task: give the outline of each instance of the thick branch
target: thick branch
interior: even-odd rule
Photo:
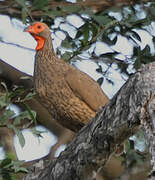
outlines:
[[[91,166],[96,169],[100,166],[105,164],[111,155],[115,150],[118,144],[122,143],[126,139],[130,136],[134,134],[140,127],[140,125],[144,125],[146,127],[148,123],[145,114],[146,106],[155,94],[155,63],[147,65],[133,75],[121,89],[113,99],[103,108],[99,111],[94,119],[86,126],[81,130],[73,141],[61,155],[57,159],[55,162],[51,162],[45,169],[39,171],[38,173],[30,174],[24,180],[47,180],[51,179],[56,180],[61,179],[65,180],[69,180],[73,179],[75,180],[84,178],[84,170]],[[152,139],[155,140],[154,133],[150,138],[148,135],[148,140],[152,142]],[[152,165],[154,168],[154,158],[152,153]],[[154,121],[154,118],[151,120]]]
[[[146,109],[143,109],[144,116],[142,117],[144,117],[142,123],[143,121],[143,127],[145,131],[145,134],[148,140],[149,140],[149,144],[150,148],[149,147],[150,153],[152,156],[151,162],[152,168],[152,175],[154,171],[155,174],[155,97],[153,93],[152,97],[148,103],[147,102]]]
[[[133,5],[137,3],[140,3],[153,2],[154,0],[116,0],[108,1],[110,0],[99,0],[101,1],[95,0],[88,0],[74,3],[66,2],[58,2],[51,0],[50,2],[49,0],[48,7],[50,11],[51,9],[51,11],[56,8],[61,8],[73,5],[77,6],[81,6],[84,10],[85,7],[89,7],[95,12],[102,11],[108,8],[113,7],[120,7],[128,5]],[[12,17],[16,17],[20,19],[21,19],[22,14],[21,13],[21,5],[16,2],[16,1],[12,4],[11,5],[10,0],[8,0],[0,2],[0,13],[3,14],[8,15]],[[41,10],[35,9],[31,11],[31,17],[32,17],[37,20],[38,19],[40,19],[44,14],[44,10]],[[30,4],[28,8],[31,9],[31,6]]]

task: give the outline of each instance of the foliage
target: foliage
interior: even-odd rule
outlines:
[[[18,178],[17,179],[16,174],[22,172],[22,173],[26,173],[29,171],[26,168],[22,167],[22,166],[24,162],[25,161],[13,161],[11,158],[7,157],[3,160],[0,160],[0,180],[17,180]]]
[[[95,62],[99,66],[96,70],[101,76],[97,82],[101,85],[105,79],[112,84],[116,83],[109,78],[109,71],[112,65],[115,64],[118,70],[123,76],[128,77],[143,64],[146,64],[155,60],[155,51],[154,53],[155,45],[155,3],[153,2],[143,4],[127,5],[121,8],[117,6],[110,8],[93,12],[90,7],[78,5],[60,6],[50,7],[50,0],[39,0],[41,1],[35,0],[31,1],[27,0],[14,0],[8,5],[11,7],[16,7],[20,12],[20,16],[17,17],[26,24],[32,21],[39,20],[43,21],[52,27],[53,32],[57,37],[57,32],[61,31],[65,37],[57,51],[57,55],[69,62],[72,63],[77,60],[85,59],[89,59]],[[28,124],[34,123],[36,126],[36,113],[25,103],[35,96],[34,91],[27,92],[21,87],[14,87],[10,90],[8,90],[6,84],[2,82],[5,92],[0,95],[0,111],[3,112],[0,118],[0,127],[7,127],[12,129],[18,137],[22,148],[26,142],[21,131],[24,128],[21,126],[23,119],[29,120]],[[19,162],[12,161],[9,157],[0,162],[0,175],[5,179],[13,177],[11,172],[25,171],[25,169],[19,168],[18,164]],[[136,162],[144,162],[145,158],[143,155],[137,154],[132,146],[134,144],[132,140],[128,140],[126,144],[127,151],[124,157],[128,167],[132,166]],[[132,46],[132,52],[129,54],[124,54],[120,51],[115,49],[115,45],[119,46],[119,37],[123,37],[129,41]],[[20,103],[24,104],[25,110],[18,115],[10,108],[13,103]],[[142,37],[140,34],[141,31],[152,37],[152,48],[149,43],[142,47]],[[109,52],[96,53],[96,46],[99,41],[105,44],[109,47]],[[81,24],[77,25],[71,22],[68,17],[73,16],[80,19]],[[66,25],[75,31],[74,35],[70,34],[71,33],[62,26]],[[34,128],[32,131],[36,136],[40,137],[41,133]],[[59,21],[59,25],[55,25],[55,20]],[[102,65],[103,63],[107,65],[106,70]],[[13,13],[11,17],[15,17]],[[38,16],[34,13],[39,14]],[[2,9],[0,9],[1,14]]]
[[[5,90],[6,91],[1,94],[0,95],[0,109],[2,113],[2,115],[0,118],[0,127],[7,127],[13,130],[14,132],[17,136],[19,140],[20,145],[23,147],[25,143],[25,140],[23,135],[21,131],[23,129],[22,126],[22,122],[25,118],[26,119],[28,124],[30,124],[34,123],[35,125],[37,124],[36,119],[36,112],[30,109],[30,108],[26,103],[27,100],[29,100],[34,97],[35,94],[33,92],[29,92],[24,95],[25,94],[25,90],[21,87],[15,87],[10,91],[9,92],[5,83],[2,83],[3,86]],[[21,111],[17,116],[13,109],[11,109],[11,105],[15,103],[23,103],[25,107],[26,110],[25,111]],[[25,125],[27,123],[24,123],[24,127]]]
[[[58,6],[59,2],[55,1],[52,2],[48,0],[41,0],[38,4],[38,0],[31,1],[25,0],[14,0],[11,6],[16,5],[21,10],[22,14],[21,18],[24,23],[32,21],[39,20],[46,22],[50,26],[55,22],[54,19],[59,19],[59,26],[51,26],[54,33],[61,31],[65,35],[65,39],[62,42],[61,47],[57,50],[57,54],[67,61],[73,62],[79,59],[88,59],[92,60],[97,63],[100,69],[100,73],[102,77],[98,80],[101,85],[105,77],[111,84],[115,83],[109,79],[108,74],[110,68],[113,64],[117,65],[117,70],[121,73],[123,77],[127,77],[140,67],[141,64],[145,64],[154,61],[155,57],[154,49],[155,47],[154,21],[155,21],[155,2],[142,3],[133,5],[127,5],[121,8],[116,6],[106,9],[97,11],[96,13],[93,12],[91,7],[83,6],[77,3],[76,5],[73,3],[69,5],[63,6]],[[116,50],[115,45],[120,46],[119,37],[123,37],[131,43],[132,47],[132,52],[128,54],[123,54],[120,50]],[[150,48],[150,44],[147,44],[142,48],[142,38],[140,34],[142,30],[152,37],[153,48]],[[105,43],[109,48],[109,52],[105,52],[98,54],[96,52],[96,44],[99,42]],[[82,23],[78,26],[67,19],[71,16],[78,17]],[[66,25],[75,31],[75,35],[70,34],[67,29],[61,27]],[[107,69],[102,68],[102,63],[105,63],[107,65]],[[35,15],[35,12],[41,13],[41,15]],[[55,4],[52,7],[52,3]]]
[[[148,44],[142,50],[141,46],[142,40],[139,34],[139,30],[143,30],[143,31],[147,32],[154,37],[153,30],[151,31],[148,29],[152,27],[152,22],[154,21],[154,17],[149,14],[149,6],[147,6],[148,9],[143,10],[142,6],[138,5],[134,7],[130,6],[122,8],[123,9],[117,8],[112,8],[107,10],[103,12],[100,12],[96,14],[92,14],[92,12],[87,10],[86,12],[80,11],[77,15],[83,20],[84,24],[78,28],[73,25],[69,25],[76,27],[77,32],[74,38],[69,34],[63,30],[66,36],[65,40],[61,43],[62,47],[59,49],[58,54],[63,56],[63,58],[69,61],[73,61],[83,55],[82,54],[87,53],[87,57],[97,63],[99,67],[100,71],[97,70],[104,78],[108,72],[107,70],[103,70],[101,66],[102,62],[107,64],[109,68],[113,64],[117,64],[119,71],[124,74],[128,76],[131,72],[128,71],[128,67],[132,64],[134,73],[134,70],[139,68],[141,64],[145,64],[154,61],[155,57],[154,53]],[[133,52],[130,54],[122,54],[122,52],[117,51],[114,47],[115,45],[119,46],[118,39],[120,36],[125,38],[132,44],[133,48]],[[104,52],[100,54],[96,53],[96,42],[103,42],[108,45],[110,49],[109,52]],[[144,12],[146,15],[142,18],[138,16],[140,10]],[[70,24],[65,18],[63,18],[62,23]],[[155,9],[155,5],[153,2],[151,8]],[[152,40],[154,44],[153,45],[155,48],[155,39],[153,38]],[[54,29],[54,31],[60,30],[59,27]],[[116,14],[119,16],[117,18]],[[65,48],[65,53],[63,52]],[[62,49],[62,51],[59,50]],[[84,59],[84,57],[81,58]]]
[[[17,86],[13,86],[13,87],[8,89],[7,85],[3,82],[1,82],[1,86],[0,87],[2,88],[0,94],[0,114],[1,112],[0,121],[0,128],[5,127],[12,129],[17,136],[21,147],[24,147],[25,143],[25,139],[22,133],[22,130],[27,127],[31,126],[33,124],[36,126],[30,129],[33,134],[34,135],[39,138],[40,137],[42,137],[41,133],[44,133],[44,131],[40,131],[36,129],[37,122],[36,121],[36,112],[31,109],[26,102],[34,98],[35,94],[33,91],[33,89],[28,91],[23,88],[23,87]],[[14,154],[11,153],[13,152],[6,152],[6,156],[4,160],[0,160],[0,180],[17,180],[19,179],[18,174],[23,173],[27,173],[28,171],[24,166],[23,168],[24,161],[17,161],[13,160],[16,159]],[[23,104],[25,110],[20,112],[19,114],[16,114],[14,110],[12,110],[11,105],[14,104],[19,104],[19,103]]]
[[[6,127],[12,129],[17,136],[21,147],[24,147],[25,143],[25,139],[22,133],[23,128],[27,128],[33,124],[36,126],[32,128],[31,127],[31,132],[37,137],[42,137],[41,133],[45,133],[42,131],[38,131],[36,128],[37,123],[36,120],[36,112],[31,109],[26,102],[34,98],[35,94],[32,89],[27,92],[24,88],[19,86],[15,86],[8,90],[8,89],[7,85],[3,82],[2,81],[1,85],[3,89],[0,93],[0,110],[1,114],[0,121],[0,128],[2,127]],[[24,166],[23,168],[24,161],[17,161],[13,160],[16,159],[14,154],[11,153],[13,152],[6,152],[6,156],[4,160],[0,160],[0,180],[18,180],[20,175],[18,174],[23,173],[21,174],[29,172],[28,171]],[[21,113],[17,114],[16,114],[14,110],[12,110],[11,105],[14,104],[18,104],[20,103],[23,105],[25,110],[19,112]]]

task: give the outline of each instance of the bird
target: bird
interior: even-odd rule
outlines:
[[[55,120],[64,127],[69,129],[75,132],[77,132],[95,116],[98,109],[106,104],[110,100],[107,96],[103,91],[97,82],[85,73],[81,71],[69,63],[57,57],[54,51],[52,41],[51,32],[49,27],[45,23],[41,22],[33,22],[23,31],[30,33],[31,36],[37,41],[35,58],[34,69],[34,90],[39,98],[40,103],[44,106]]]

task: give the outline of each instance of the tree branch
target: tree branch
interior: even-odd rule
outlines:
[[[47,6],[51,11],[56,8],[59,8],[71,6],[75,5],[76,6],[81,6],[82,9],[86,8],[84,7],[88,7],[90,8],[95,12],[102,11],[108,8],[113,7],[122,7],[128,5],[133,5],[137,3],[142,3],[153,2],[154,0],[116,0],[108,1],[110,0],[99,0],[101,1],[95,0],[89,0],[73,3],[64,1],[60,2],[58,2],[52,0],[50,0]],[[12,5],[10,2],[10,0],[6,0],[1,2],[0,3],[0,13],[3,14],[8,15],[12,17],[20,18],[20,20],[22,15],[21,12],[22,6],[15,1]],[[44,10],[38,9],[34,9],[34,7],[30,14],[36,20],[40,19],[44,14],[45,13]],[[31,9],[31,5],[30,3],[28,8]]]
[[[84,179],[85,175],[85,170],[90,167],[96,170],[101,166],[105,165],[105,164],[117,147],[117,145],[121,143],[130,136],[131,136],[142,126],[147,134],[149,132],[149,135],[147,135],[148,140],[150,143],[150,151],[152,159],[151,164],[154,171],[155,164],[155,160],[154,147],[153,143],[155,140],[155,128],[154,111],[147,110],[147,107],[153,106],[150,103],[155,94],[155,62],[145,66],[134,74],[113,98],[109,103],[98,112],[95,118],[78,133],[76,137],[63,153],[62,152],[58,158],[47,165],[45,169],[43,165],[37,173],[32,173],[26,176],[24,180],[50,180],[55,180],[59,179],[68,180],[74,179],[75,180],[80,179]],[[149,130],[148,132],[148,127],[151,127],[151,131]]]
[[[145,131],[145,134],[147,138],[149,141],[150,148],[149,149],[150,153],[152,156],[151,163],[152,167],[152,171],[151,173],[155,172],[155,97],[153,93],[151,97],[151,99],[147,102],[146,109],[143,109],[143,122],[142,120],[143,127]]]

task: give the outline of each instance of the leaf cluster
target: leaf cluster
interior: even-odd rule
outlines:
[[[37,137],[42,137],[41,133],[45,133],[42,131],[40,131],[36,129],[37,122],[36,119],[36,112],[31,109],[27,103],[27,101],[31,100],[35,95],[32,88],[32,90],[26,90],[22,87],[18,86],[8,87],[5,82],[2,82],[1,85],[2,87],[0,93],[0,129],[4,127],[6,127],[13,130],[15,135],[17,135],[21,147],[24,147],[25,143],[25,139],[22,133],[22,130],[29,126],[33,124],[33,128],[31,128],[31,132]],[[15,161],[16,158],[14,157],[15,155],[10,152],[6,152],[6,156],[4,160],[0,160],[0,180],[19,180],[18,176],[20,176],[20,173],[26,173],[29,171],[24,167],[22,166],[24,162],[25,161]],[[12,104],[22,104],[24,108],[17,115],[15,112],[11,107]]]
[[[143,9],[142,6],[138,5],[134,7],[132,6],[125,7],[121,9],[116,8],[112,8],[100,13],[96,14],[93,13],[89,10],[80,12],[75,14],[84,22],[80,27],[76,27],[70,23],[64,18],[62,22],[74,27],[77,31],[77,32],[74,38],[66,31],[59,28],[55,28],[54,31],[58,31],[59,30],[63,31],[66,36],[62,43],[60,49],[59,47],[58,55],[62,56],[65,60],[69,61],[74,61],[78,59],[85,59],[85,56],[82,55],[85,54],[87,58],[97,63],[98,67],[99,68],[95,70],[103,76],[98,80],[101,85],[105,77],[111,84],[115,83],[108,78],[108,73],[110,68],[113,64],[117,65],[119,72],[123,75],[128,76],[141,66],[141,64],[146,64],[155,60],[155,53],[151,49],[150,44],[146,44],[143,50],[140,45],[144,43],[140,34],[139,35],[139,31],[143,31],[148,35],[152,35],[153,50],[155,47],[155,40],[153,31],[154,31],[152,24],[154,20],[154,16],[150,14],[150,10],[155,9],[155,5],[153,2],[150,6],[148,5],[146,9]],[[119,44],[118,37],[122,37],[128,40],[128,42],[132,45],[133,49],[132,53],[128,54],[124,54],[120,51],[122,50],[118,51],[113,47],[118,46],[123,46],[123,44]],[[109,52],[105,52],[98,54],[96,52],[96,42],[102,42],[109,47]],[[139,13],[140,9],[146,15],[143,17],[139,17]],[[107,66],[107,70],[103,69],[101,65],[104,62]],[[127,69],[131,64],[133,67],[131,72]],[[119,18],[114,14],[118,14]],[[152,28],[152,31],[149,30]]]
[[[17,136],[19,140],[20,145],[23,147],[25,143],[25,139],[21,131],[23,129],[22,124],[23,124],[22,121],[25,120],[26,120],[28,124],[33,124],[37,125],[36,118],[36,112],[32,110],[31,109],[26,103],[26,101],[27,101],[34,97],[35,93],[33,92],[27,92],[21,87],[15,87],[10,90],[8,90],[6,85],[5,83],[1,84],[5,87],[5,92],[1,93],[0,96],[0,109],[1,113],[0,122],[0,127],[6,127],[12,129]],[[25,109],[26,110],[22,111],[18,114],[16,114],[14,110],[11,109],[11,105],[14,104],[19,104],[17,103],[21,103],[24,105]],[[24,125],[25,127],[25,122]]]
[[[26,168],[22,167],[22,166],[24,162],[25,161],[13,161],[11,158],[7,157],[3,160],[0,160],[0,180],[17,180],[17,176],[16,175],[21,172],[23,173],[27,173],[29,171]]]
[[[94,13],[90,7],[84,6],[77,4],[58,6],[57,4],[65,1],[60,1],[40,0],[41,1],[35,0],[31,1],[27,0],[14,0],[10,6],[14,7],[14,6],[21,10],[22,17],[21,18],[24,23],[32,21],[40,20],[46,22],[50,27],[55,21],[55,19],[59,19],[60,22],[58,26],[52,26],[53,34],[60,30],[65,35],[65,39],[62,42],[61,46],[57,50],[57,54],[61,57],[67,61],[72,62],[76,61],[78,59],[88,59],[92,60],[97,63],[102,77],[98,80],[101,85],[105,77],[110,83],[114,84],[114,82],[110,80],[109,76],[109,72],[110,68],[113,64],[117,65],[117,69],[123,77],[128,77],[132,73],[144,63],[145,64],[154,61],[155,57],[154,51],[150,49],[150,44],[146,44],[146,47],[143,49],[141,48],[142,40],[139,30],[144,31],[149,35],[152,36],[153,50],[155,47],[154,28],[153,24],[155,20],[155,2],[145,3],[141,3],[133,5],[127,5],[120,8],[116,6],[106,9]],[[133,52],[129,54],[123,54],[120,49],[119,51],[114,48],[116,46],[124,46],[118,42],[119,37],[124,37],[133,47]],[[105,44],[110,48],[109,52],[104,52],[104,50],[99,54],[96,53],[96,43],[101,42]],[[82,22],[80,26],[76,26],[75,24],[70,22],[67,18],[72,15],[79,17],[80,21]],[[63,29],[61,25],[66,25],[75,31],[75,36],[71,35],[67,29]],[[103,69],[101,65],[103,63],[107,65],[107,70]],[[129,70],[129,68],[132,64],[132,70]],[[42,15],[40,17],[39,15],[40,11]],[[35,16],[36,13],[38,16]]]

